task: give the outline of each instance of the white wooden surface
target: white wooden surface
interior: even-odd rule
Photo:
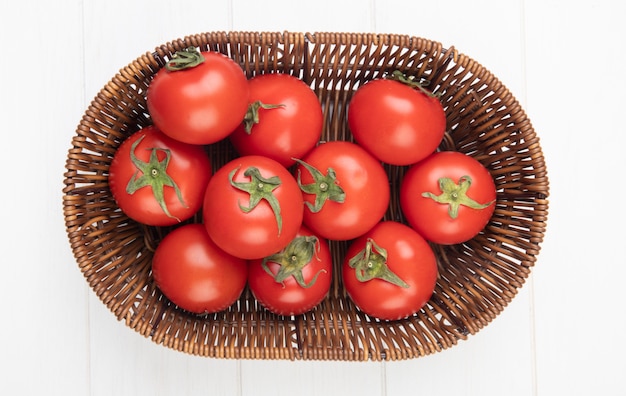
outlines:
[[[0,300],[4,306],[0,331],[0,395],[178,395],[327,395],[338,394],[383,395],[626,395],[625,297],[626,260],[623,252],[626,216],[623,208],[626,134],[623,116],[626,105],[624,17],[619,1],[498,0],[429,2],[402,0],[319,0],[306,3],[273,0],[171,1],[9,0],[0,3],[0,30],[3,46],[0,79],[1,151],[0,236]],[[480,333],[439,354],[409,361],[361,363],[215,360],[184,355],[152,343],[117,321],[87,286],[74,261],[64,229],[61,199],[64,164],[71,137],[86,107],[100,88],[123,66],[161,43],[190,34],[218,30],[285,31],[364,31],[408,34],[437,40],[473,57],[496,74],[523,104],[541,138],[551,183],[549,230],[531,278],[506,310]]]

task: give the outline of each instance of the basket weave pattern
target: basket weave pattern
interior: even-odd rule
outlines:
[[[212,32],[187,37],[167,43],[141,56],[122,69],[98,93],[80,121],[69,150],[64,177],[64,217],[69,241],[79,267],[90,287],[120,321],[156,343],[186,353],[219,358],[338,360],[394,360],[415,358],[444,350],[482,329],[502,311],[522,287],[536,261],[547,223],[549,182],[539,140],[523,109],[498,79],[474,60],[434,41],[401,35],[330,33],[302,33]],[[296,317],[281,317],[265,311],[246,290],[235,304],[225,311],[200,317],[181,310],[162,296],[151,276],[151,259],[155,246],[170,229],[142,226],[128,219],[117,206],[108,188],[108,168],[116,149],[128,135],[151,123],[144,96],[152,77],[177,51],[190,46],[222,52],[240,64],[248,77],[271,72],[284,72],[301,78],[316,91],[325,112],[323,140],[352,140],[347,124],[347,105],[356,88],[367,81],[396,70],[431,81],[429,88],[440,94],[447,118],[447,132],[440,149],[461,151],[475,157],[490,170],[498,190],[495,213],[483,233],[468,242],[451,246],[432,245],[438,258],[440,276],[432,299],[420,312],[404,320],[388,322],[376,320],[358,311],[342,289],[340,276],[335,276],[329,296],[314,310]],[[392,190],[391,202],[385,218],[404,222],[397,193],[405,167],[386,166]],[[206,147],[216,170],[236,155],[227,140]],[[348,243],[332,241],[336,275]]]

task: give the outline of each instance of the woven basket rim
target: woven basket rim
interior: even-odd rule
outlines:
[[[218,31],[195,34],[172,40],[142,54],[114,75],[95,96],[78,124],[67,158],[63,194],[63,210],[68,238],[77,263],[90,287],[114,315],[129,327],[158,344],[189,354],[218,358],[331,360],[398,360],[422,357],[450,348],[488,325],[516,296],[534,266],[547,225],[549,182],[540,140],[520,103],[493,73],[467,55],[430,39],[389,33],[283,32]],[[225,312],[201,317],[183,312],[163,297],[150,279],[150,252],[167,230],[141,226],[126,219],[112,201],[107,182],[108,165],[117,146],[132,132],[151,123],[145,105],[145,91],[152,77],[176,50],[190,46],[221,51],[238,62],[249,77],[264,72],[286,72],[299,76],[313,87],[330,115],[325,116],[325,139],[351,138],[345,124],[345,107],[356,87],[393,67],[430,78],[441,93],[449,124],[442,148],[467,152],[488,166],[499,188],[496,214],[482,235],[466,243],[453,246],[434,246],[441,272],[437,288],[427,307],[407,320],[388,322],[376,320],[358,311],[335,284],[330,296],[311,313],[285,319],[260,309],[248,293]],[[216,161],[225,162],[230,152],[223,146],[211,145]],[[399,179],[403,170],[390,167],[390,178]],[[336,249],[345,249],[345,244],[338,243]]]

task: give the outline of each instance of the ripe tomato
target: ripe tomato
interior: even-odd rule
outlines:
[[[438,273],[435,255],[430,246],[417,232],[403,224],[391,221],[384,221],[376,225],[371,231],[357,239],[349,246],[343,264],[342,279],[348,295],[360,310],[371,316],[384,320],[395,320],[405,318],[417,312],[428,302],[435,288]]]
[[[295,236],[301,226],[303,214],[303,199],[296,181],[286,168],[279,163],[269,158],[260,156],[243,156],[230,161],[216,172],[207,185],[203,208],[204,223],[210,236],[218,246],[234,256],[246,259],[262,258],[277,252],[284,248]]]
[[[455,244],[464,242],[474,237],[486,226],[495,209],[496,190],[494,182],[488,170],[474,158],[459,152],[439,152],[409,168],[402,181],[400,191],[400,200],[401,208],[408,223],[429,241],[440,244]]]
[[[218,312],[227,308],[239,298],[246,284],[247,278],[247,264],[245,260],[234,257],[219,249],[209,237],[205,229],[201,224],[194,223],[184,225],[172,231],[164,237],[155,250],[152,262],[152,272],[156,285],[168,299],[181,308],[193,313],[201,314]]]
[[[445,132],[446,118],[442,105],[437,97],[414,87],[415,83],[403,77],[399,77],[403,82],[392,79],[374,79],[358,88],[348,105],[348,125],[356,141],[377,158],[384,162],[395,165],[408,165],[418,162],[434,152],[440,144]]]
[[[115,153],[109,168],[109,186],[113,196],[121,210],[129,217],[144,224],[156,226],[164,226],[173,225],[190,218],[201,208],[205,189],[211,174],[211,164],[208,156],[201,146],[191,145],[172,139],[153,126],[148,126],[128,137],[120,146]]]
[[[242,120],[246,112],[248,103],[248,86],[247,79],[240,66],[231,59],[221,53],[212,51],[198,52],[194,47],[183,51],[179,51],[166,67],[157,72],[147,90],[147,106],[154,124],[169,136],[181,141],[194,144],[211,144],[224,138],[232,132]]]
[[[390,189],[387,175],[381,163],[356,144],[345,141],[332,141],[318,145],[303,160],[298,162],[296,170],[299,185],[303,192],[306,207],[303,220],[304,224],[317,234],[325,238],[335,240],[349,240],[363,234],[381,220],[387,209],[390,197]]]
[[[248,285],[255,298],[269,311],[279,315],[297,315],[307,312],[320,303],[326,296],[330,290],[332,275],[332,259],[328,243],[325,239],[317,236],[303,225],[295,238],[281,251],[262,259],[254,260],[249,262]]]
[[[314,91],[300,79],[290,75],[279,73],[257,75],[249,80],[250,96],[250,104],[243,123],[230,135],[231,142],[240,155],[263,155],[273,159],[288,167],[294,164],[293,158],[301,158],[315,146],[321,137],[323,122],[322,107]]]

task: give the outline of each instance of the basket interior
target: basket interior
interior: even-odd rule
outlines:
[[[78,124],[66,161],[63,207],[68,238],[79,267],[93,291],[119,320],[154,342],[187,353],[218,358],[341,360],[391,360],[415,358],[447,349],[490,323],[518,293],[535,263],[545,231],[548,206],[548,178],[539,139],[521,106],[495,76],[469,57],[428,39],[398,35],[331,33],[300,33],[214,32],[189,36],[160,46],[124,67],[98,93]],[[430,81],[430,88],[440,94],[447,118],[447,132],[440,149],[461,151],[474,157],[490,170],[498,191],[495,213],[483,232],[467,243],[449,246],[432,245],[438,258],[439,278],[433,297],[421,311],[404,320],[385,322],[359,312],[345,294],[336,275],[329,295],[314,311],[294,317],[277,316],[263,309],[247,290],[233,306],[223,312],[202,316],[187,313],[169,302],[157,289],[151,276],[151,256],[158,242],[170,229],[143,226],[127,218],[118,208],[107,186],[108,168],[117,147],[130,134],[151,123],[144,95],[153,76],[176,51],[190,46],[222,52],[239,63],[249,78],[262,73],[283,72],[299,77],[315,90],[324,109],[323,140],[352,140],[347,124],[347,105],[355,90],[366,81],[396,70]],[[391,185],[391,202],[385,218],[405,223],[399,205],[399,185],[406,167],[385,165]],[[206,147],[216,169],[237,155],[227,140]],[[340,273],[340,264],[348,242],[331,242],[336,273]],[[200,215],[189,221],[200,221]]]

